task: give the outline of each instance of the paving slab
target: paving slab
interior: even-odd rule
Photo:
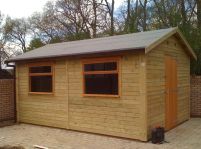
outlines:
[[[197,149],[201,148],[201,118],[193,118],[188,121],[182,124],[168,132],[165,135],[167,143],[156,145],[149,142],[144,143],[139,141],[119,138],[87,133],[67,130],[47,127],[25,124],[19,124],[0,128],[0,146],[9,145],[19,145],[23,146],[27,149],[33,149],[33,145],[38,145],[47,147],[50,149]]]

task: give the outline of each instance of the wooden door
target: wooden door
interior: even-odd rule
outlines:
[[[176,126],[177,122],[177,92],[178,94],[177,85],[177,63],[175,59],[169,56],[166,56],[165,62],[166,66],[165,70],[166,76],[166,94],[165,111],[165,129],[167,130],[171,129]]]

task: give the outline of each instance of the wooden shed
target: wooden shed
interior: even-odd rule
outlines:
[[[28,123],[47,126],[102,134],[146,141],[150,138],[150,133],[152,128],[158,126],[164,126],[167,131],[190,118],[190,59],[196,59],[196,55],[177,28],[165,29],[108,37],[69,42],[54,44],[50,44],[10,59],[6,63],[15,62],[16,66],[17,114],[17,118],[18,122]]]

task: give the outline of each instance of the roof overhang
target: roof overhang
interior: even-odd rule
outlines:
[[[106,54],[110,54],[114,53],[112,54],[125,53],[131,51],[139,52],[140,51],[145,50],[145,47],[137,47],[135,48],[127,48],[116,50],[118,49],[112,49],[107,51],[101,52],[90,52],[75,54],[60,55],[46,56],[36,57],[38,58],[34,57],[25,58],[17,59],[9,59],[5,61],[6,64],[14,62],[26,61],[30,61],[44,59],[56,58],[71,57],[76,57],[74,56],[81,57],[85,57],[89,55],[94,55],[99,54],[97,55],[102,55],[102,56]]]

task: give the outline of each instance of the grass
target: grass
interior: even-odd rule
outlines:
[[[24,147],[20,146],[4,146],[0,147],[0,149],[26,149]]]

